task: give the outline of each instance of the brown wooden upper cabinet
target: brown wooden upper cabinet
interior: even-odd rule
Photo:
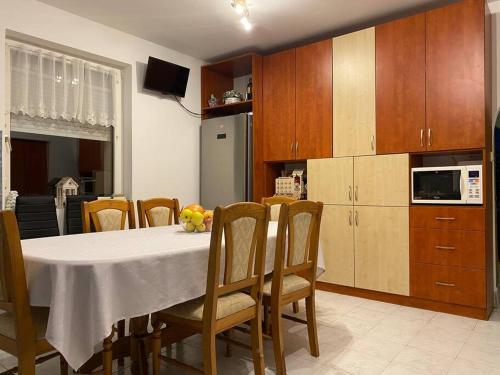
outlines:
[[[263,122],[264,144],[264,161],[285,160],[291,160],[295,158],[295,49],[292,49],[270,55],[263,58]]]
[[[300,160],[332,157],[332,151],[332,39],[320,41],[296,49],[296,105],[295,109],[296,117],[296,159]]]
[[[401,19],[381,25],[375,27],[376,39],[376,124],[377,154],[426,151],[425,100],[425,14],[418,15]]]
[[[264,143],[264,161],[276,161],[299,160],[328,157],[332,156],[332,41],[326,40],[298,48],[288,50],[263,57],[263,121]]]
[[[473,0],[465,0],[445,7],[426,12],[426,106],[427,150],[443,150],[477,148],[485,147],[485,86],[485,49],[485,1]]]

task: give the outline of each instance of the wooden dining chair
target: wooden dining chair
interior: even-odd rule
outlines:
[[[123,230],[125,229],[125,225],[128,217],[128,225],[129,229],[135,229],[135,214],[134,205],[132,201],[117,199],[107,199],[105,200],[98,200],[90,202],[82,202],[82,215],[83,231],[84,233],[108,231]]]
[[[286,203],[291,203],[296,201],[296,199],[286,196],[273,196],[271,197],[263,197],[262,200],[262,204],[266,204],[270,206],[271,206],[270,221],[278,221],[279,219],[279,215],[281,204]]]
[[[8,371],[7,373],[18,373],[22,375],[34,375],[36,365],[60,355],[60,375],[68,375],[68,365],[62,356],[48,342],[45,337],[49,313],[49,308],[30,306],[23,258],[18,225],[14,213],[10,211],[1,211],[0,216],[0,309],[4,311],[0,316],[0,349],[18,358],[18,366]],[[103,362],[105,375],[110,375],[112,358],[111,347],[112,335],[104,340]]]
[[[128,216],[128,229],[136,229],[135,219],[134,202],[121,199],[104,199],[87,202],[82,202],[82,215],[83,233],[110,231],[124,230]],[[125,335],[125,320],[122,320],[117,323],[118,338],[123,338]],[[120,361],[121,366],[124,361]]]
[[[153,374],[158,375],[161,359],[173,364],[198,372],[210,375],[217,375],[215,340],[217,335],[245,322],[250,322],[251,348],[253,355],[255,374],[264,375],[264,366],[261,319],[261,299],[265,268],[265,253],[267,238],[267,229],[269,217],[269,207],[254,203],[236,203],[225,208],[219,207],[215,209],[209,256],[207,283],[205,296],[172,307],[154,314],[152,318],[154,330],[153,335]],[[204,371],[200,370],[160,354],[161,346],[161,326],[164,322],[168,326],[179,326],[203,335],[203,351]],[[222,243],[223,232],[225,241],[224,265],[221,271]],[[234,341],[224,335],[217,337],[239,346],[245,345]]]
[[[154,198],[147,200],[138,200],[137,202],[139,225],[140,228],[163,226],[175,224],[179,224],[179,203],[177,199],[159,198]]]
[[[281,204],[286,203],[291,203],[297,201],[296,199],[286,196],[274,196],[270,197],[262,197],[262,204],[268,204],[271,208],[270,221],[278,221],[280,212]],[[299,303],[295,301],[292,305],[293,307],[293,311],[295,314],[299,313]]]
[[[320,227],[323,207],[323,202],[299,201],[289,204],[281,204],[274,267],[272,280],[265,281],[263,291],[264,314],[268,314],[269,306],[271,311],[271,329],[277,374],[286,374],[282,327],[282,317],[291,319],[296,322],[307,324],[310,350],[311,354],[315,357],[319,357],[319,351],[315,311],[315,291]],[[306,313],[307,321],[281,314],[283,306],[303,299],[306,301]]]

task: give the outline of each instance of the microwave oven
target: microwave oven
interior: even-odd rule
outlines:
[[[412,203],[417,204],[483,204],[482,173],[482,165],[468,165],[466,166],[432,167],[411,168],[412,199]]]

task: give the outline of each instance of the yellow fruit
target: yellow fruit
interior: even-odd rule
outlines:
[[[204,232],[206,231],[206,227],[205,224],[202,223],[202,224],[196,226],[196,230],[199,232]]]
[[[206,210],[204,213],[204,219],[212,218],[214,214],[213,210]]]
[[[193,214],[192,210],[186,208],[182,210],[180,214],[180,218],[182,222],[187,223],[191,221],[191,218]]]
[[[186,205],[185,209],[188,209],[192,211],[193,212],[201,212],[203,214],[205,211],[203,207],[197,204],[191,204],[187,206]]]
[[[195,225],[193,223],[189,222],[187,223],[186,223],[184,227],[187,232],[193,232],[195,229]]]
[[[194,211],[191,218],[191,223],[197,226],[203,223],[204,218],[202,213],[197,211]]]

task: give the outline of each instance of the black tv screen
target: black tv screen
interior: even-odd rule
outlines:
[[[190,69],[152,57],[149,57],[144,84],[144,88],[155,91],[180,97],[184,97],[185,95]]]

